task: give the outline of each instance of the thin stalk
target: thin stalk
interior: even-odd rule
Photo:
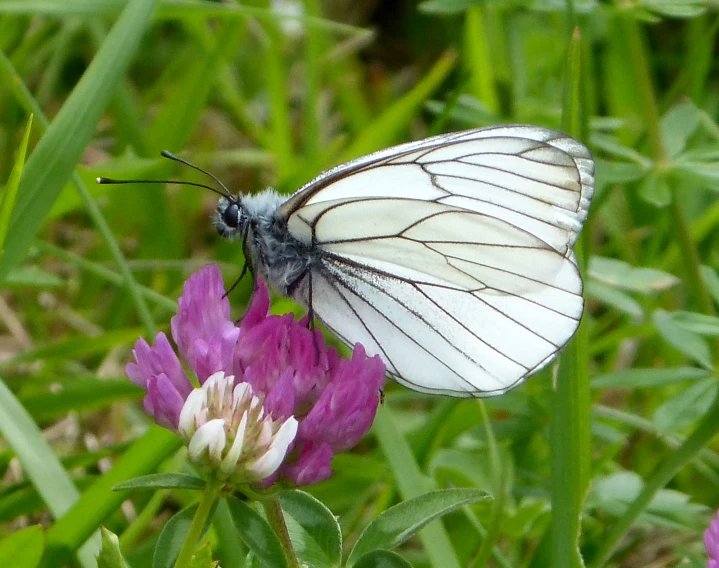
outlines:
[[[484,536],[478,552],[474,560],[470,565],[473,568],[480,568],[486,565],[495,550],[494,546],[498,536],[505,505],[506,490],[504,480],[504,466],[500,458],[499,451],[484,400],[479,400],[478,404],[487,439],[487,445],[494,496],[491,518],[488,523],[488,530]]]
[[[278,496],[274,495],[269,498],[261,501],[268,521],[277,535],[284,551],[287,562],[288,568],[300,568],[300,564],[293,548],[289,533],[281,507]]]
[[[208,517],[219,494],[221,484],[216,480],[209,479],[200,499],[199,504],[192,521],[191,525],[177,559],[174,565],[175,568],[182,568],[189,567],[199,541],[202,536],[207,525]]]

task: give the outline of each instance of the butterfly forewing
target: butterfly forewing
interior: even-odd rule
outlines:
[[[360,341],[370,353],[380,353],[394,378],[416,390],[460,396],[482,396],[503,393],[549,362],[575,332],[583,309],[581,278],[571,249],[585,220],[593,190],[593,161],[586,147],[557,131],[528,126],[505,126],[450,134],[391,148],[336,168],[312,181],[280,207],[278,214],[294,237],[312,246],[319,260],[293,293],[297,300],[309,303],[309,278],[312,282],[312,306],[315,314],[349,346]]]

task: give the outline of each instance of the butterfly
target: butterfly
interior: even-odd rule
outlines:
[[[464,397],[492,396],[506,392],[549,363],[575,333],[583,313],[582,280],[572,248],[586,219],[594,188],[594,162],[587,147],[561,132],[531,125],[508,125],[444,134],[382,150],[323,172],[288,198],[270,189],[256,195],[222,196],[213,219],[220,235],[241,240],[251,271],[260,275],[281,293],[301,303],[346,345],[362,344],[369,355],[380,354],[392,378],[416,391]]]

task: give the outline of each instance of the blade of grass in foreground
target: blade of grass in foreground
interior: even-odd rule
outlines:
[[[52,448],[44,438],[36,423],[18,401],[2,380],[0,380],[0,431],[22,466],[24,472],[31,481],[54,517],[61,517],[79,497],[79,492],[55,455]],[[95,555],[99,549],[100,542],[98,533],[93,539],[79,549],[77,553],[78,561],[83,568],[91,568],[96,565]]]
[[[551,488],[552,510],[552,566],[556,568],[576,568],[584,566],[579,549],[580,524],[582,508],[588,485],[590,434],[590,410],[587,347],[588,339],[585,325],[581,323],[579,329],[562,354],[553,401],[551,432],[551,455],[552,471]],[[580,39],[579,30],[575,29],[570,44],[566,91],[562,128],[569,134],[579,138],[581,129],[580,74]]]
[[[4,245],[9,229],[10,222],[16,198],[20,180],[25,161],[25,157],[32,125],[33,116],[30,114],[26,127],[15,161],[14,166],[2,197],[2,203],[0,206],[0,257],[3,255]]]
[[[3,256],[0,260],[0,279],[6,277],[10,269],[19,263],[62,188],[69,178],[92,136],[101,114],[107,105],[137,49],[144,30],[152,15],[154,2],[150,0],[133,0],[127,6],[94,59],[34,150],[27,163],[20,184],[20,190]]]
[[[110,253],[118,267],[137,310],[138,315],[145,326],[148,335],[155,335],[155,325],[147,305],[139,291],[138,287],[117,242],[99,208],[78,174],[72,173],[71,178],[90,218],[105,241]],[[41,130],[45,135],[31,157],[28,164],[34,160],[39,148],[44,144],[47,151],[35,162],[40,164],[45,155],[53,157],[53,147],[57,150],[57,154],[61,155],[59,148],[63,147],[63,134],[55,125],[60,115],[50,125],[42,110],[4,53],[0,49],[0,72],[10,85],[17,100],[29,113],[34,115]],[[21,181],[30,189],[34,188],[38,191],[37,199],[44,198],[47,190],[33,179],[26,179],[25,175]],[[84,76],[89,74],[95,63],[113,65],[109,60],[105,49],[99,51],[92,64]],[[62,189],[62,182],[59,188],[51,188],[49,198],[53,203]],[[53,142],[45,144],[48,128],[54,130]],[[123,27],[131,28],[138,23],[137,18],[131,19]],[[74,111],[82,113],[82,104],[73,104]],[[69,101],[73,99],[77,87],[62,109],[68,108]],[[20,248],[18,262],[24,253],[23,244]],[[44,212],[46,216],[53,209],[48,206],[49,210]],[[30,236],[22,234],[29,242]],[[115,30],[122,20],[118,20]],[[37,220],[38,227],[42,221]],[[12,239],[17,238],[13,232]],[[120,39],[115,43],[123,43]]]

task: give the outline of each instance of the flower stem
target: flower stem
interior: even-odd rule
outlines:
[[[289,533],[277,495],[273,495],[268,499],[262,501],[266,516],[269,523],[275,531],[280,540],[287,562],[288,568],[300,568],[300,564],[293,549]]]
[[[203,534],[207,524],[208,517],[213,508],[214,503],[218,496],[221,485],[217,480],[209,479],[203,492],[198,506],[181,550],[175,563],[173,568],[185,568],[189,566],[198,543]]]

